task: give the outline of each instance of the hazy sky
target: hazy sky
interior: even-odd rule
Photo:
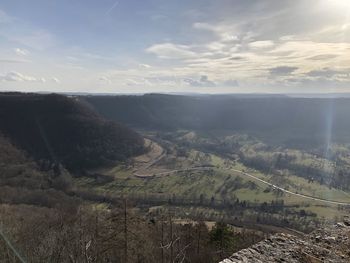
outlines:
[[[11,0],[0,0],[0,90],[75,92],[119,92],[123,93],[144,92],[194,92],[209,93],[236,92],[350,92],[350,0],[176,0]]]

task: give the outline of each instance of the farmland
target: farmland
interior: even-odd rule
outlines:
[[[288,213],[295,214],[303,210],[310,216],[310,220],[332,220],[347,213],[342,207],[319,200],[313,200],[297,195],[303,195],[320,199],[342,202],[350,202],[350,192],[323,184],[318,181],[305,178],[287,169],[281,170],[277,169],[269,173],[247,166],[239,159],[238,155],[221,154],[216,151],[207,151],[202,147],[211,143],[209,137],[198,135],[192,132],[180,131],[171,137],[167,134],[160,140],[154,141],[152,145],[158,145],[147,153],[147,156],[138,156],[128,165],[119,164],[111,167],[94,170],[94,173],[106,175],[111,179],[104,184],[91,177],[82,177],[75,179],[75,184],[79,187],[101,194],[106,194],[114,196],[126,196],[130,198],[148,200],[158,200],[159,204],[171,203],[190,213],[201,208],[203,214],[208,216],[215,211],[222,216],[227,216],[222,204],[234,205],[238,203],[253,208],[240,211],[242,218],[253,216],[256,209],[281,203],[290,212],[274,211],[275,216]],[[243,149],[251,154],[258,149],[257,145],[262,143],[241,135],[233,135],[229,137],[231,141],[239,141],[242,145]],[[295,155],[302,154],[309,158],[300,158],[300,162],[306,165],[321,161],[317,159],[312,159],[312,155],[295,150],[287,150],[287,152]],[[257,179],[277,186],[295,194],[285,193]],[[252,177],[247,176],[240,171],[248,172]],[[263,153],[268,157],[276,153]],[[147,176],[140,177],[140,171]],[[152,139],[148,139],[148,145]],[[201,167],[207,167],[204,171]],[[293,218],[288,214],[286,217]],[[260,149],[265,147],[259,145]]]

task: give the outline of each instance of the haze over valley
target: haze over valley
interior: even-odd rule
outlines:
[[[109,0],[45,1],[3,0],[0,4],[0,262],[98,262],[142,263],[223,262],[227,263],[258,262],[350,262],[350,59],[350,2],[345,0],[278,0],[168,1],[153,0],[139,1]]]

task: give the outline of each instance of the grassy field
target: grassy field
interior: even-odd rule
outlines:
[[[335,205],[326,204],[322,202],[303,198],[292,194],[282,193],[255,179],[233,171],[232,169],[244,171],[266,181],[295,193],[312,196],[317,198],[350,203],[350,193],[334,188],[330,188],[315,181],[311,182],[288,171],[272,174],[266,174],[245,166],[237,160],[224,158],[214,154],[202,152],[195,148],[179,146],[182,142],[200,145],[212,142],[210,137],[201,136],[195,133],[183,131],[178,134],[170,151],[165,157],[155,165],[146,169],[149,175],[155,174],[160,171],[169,171],[175,169],[183,169],[203,165],[212,165],[213,169],[209,171],[184,171],[153,178],[137,178],[133,172],[141,167],[139,162],[132,167],[127,167],[122,165],[101,169],[96,172],[109,176],[114,179],[107,183],[97,183],[95,179],[84,177],[75,179],[75,183],[79,186],[103,193],[130,195],[157,195],[165,198],[176,197],[193,200],[204,199],[209,200],[213,198],[217,201],[228,200],[239,200],[257,204],[268,203],[278,200],[283,200],[285,205],[301,205],[297,209],[317,213],[319,217],[331,218],[342,216],[344,212]],[[236,135],[225,137],[225,144],[241,145],[246,153],[269,155],[273,155],[264,144],[247,136]],[[296,156],[295,161],[305,165],[322,165],[318,159],[314,159],[313,155],[294,150],[286,150],[285,153]],[[330,163],[323,163],[324,168],[330,169]],[[158,151],[153,151],[159,155],[159,147],[155,147]]]
[[[100,193],[140,195],[145,194],[155,194],[159,196],[170,197],[174,195],[186,199],[195,199],[204,198],[208,200],[213,197],[216,200],[235,200],[236,198],[254,203],[269,202],[283,199],[285,204],[300,204],[302,209],[313,212],[328,218],[332,218],[344,214],[335,206],[325,205],[321,202],[305,199],[294,195],[286,194],[281,195],[263,183],[253,179],[229,170],[228,167],[239,170],[243,170],[252,174],[261,179],[275,183],[276,178],[248,168],[238,162],[230,162],[216,155],[210,154],[209,163],[215,166],[212,171],[185,171],[172,174],[163,177],[146,179],[138,178],[133,175],[132,169],[121,165],[99,170],[100,173],[113,177],[113,181],[103,184],[99,184],[93,178],[83,177],[75,179],[76,185],[96,191]],[[290,174],[285,180],[279,180],[282,182],[280,187],[287,188],[291,191],[326,199],[350,202],[350,194],[337,189],[331,189],[316,182],[310,183],[304,179]],[[199,154],[195,151],[191,151],[188,158],[193,158]],[[208,163],[208,155],[206,161]],[[182,166],[181,162],[178,166]]]

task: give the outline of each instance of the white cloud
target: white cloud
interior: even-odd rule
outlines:
[[[25,56],[29,55],[29,51],[25,49],[17,48],[15,48],[14,51],[16,54],[16,55],[21,56]]]
[[[12,71],[13,72],[9,72],[2,75],[0,75],[0,79],[1,81],[10,82],[36,82],[45,83],[47,79],[40,77],[41,78],[37,78],[32,76],[22,74],[18,72]]]
[[[224,43],[217,41],[209,43],[205,46],[210,50],[217,51],[223,50],[226,46]]]
[[[77,42],[75,47],[63,47],[67,41],[62,40],[61,45],[55,47],[56,37],[44,29],[45,25],[40,29],[28,21],[14,20],[0,10],[0,23],[14,21],[0,31],[0,38],[8,39],[8,47],[21,47],[10,52],[0,51],[0,64],[9,63],[14,71],[0,76],[0,81],[25,81],[34,83],[22,85],[28,87],[37,86],[34,82],[46,82],[45,87],[57,87],[55,78],[42,78],[23,75],[17,72],[44,72],[48,76],[58,75],[67,88],[85,89],[87,85],[93,90],[102,87],[108,90],[116,89],[153,91],[186,90],[197,91],[211,90],[215,92],[234,90],[250,91],[250,87],[264,90],[273,87],[315,86],[323,81],[329,85],[333,80],[335,84],[349,80],[350,59],[348,55],[350,48],[349,21],[345,19],[345,9],[328,5],[334,1],[312,0],[310,4],[302,0],[288,1],[273,0],[269,1],[240,1],[234,6],[229,0],[219,4],[214,1],[209,6],[183,10],[175,16],[164,9],[147,14],[147,20],[158,29],[149,28],[146,43],[153,38],[153,42],[142,49],[147,52],[137,58],[140,50],[126,48],[121,55],[117,53],[124,48],[122,43],[120,49],[103,44],[107,48],[100,51],[98,45],[86,51],[86,43]],[[35,49],[45,49],[53,46],[52,52],[59,55],[48,55],[49,52],[35,52]],[[33,63],[21,64],[29,53],[25,48],[30,50]],[[160,27],[155,22],[163,22]],[[174,24],[172,19],[179,19]],[[116,85],[104,85],[111,83]]]
[[[220,31],[220,28],[217,26],[215,26],[211,24],[203,22],[197,22],[192,25],[195,29],[211,31],[216,33]]]
[[[350,81],[350,73],[349,69],[340,69],[332,68],[334,69],[328,68],[324,68],[320,69],[316,69],[309,72],[305,73],[306,76],[313,78],[321,78],[331,80],[346,81]]]
[[[98,80],[103,84],[110,84],[113,82],[106,76],[100,76]]]
[[[148,69],[152,67],[151,66],[147,64],[141,64],[143,63],[139,64],[139,67],[142,68]]]
[[[155,83],[152,84],[152,83],[149,79],[141,77],[132,77],[125,80],[124,84],[127,86],[136,86],[134,87],[141,86],[151,86]]]
[[[212,87],[216,86],[216,83],[212,82],[214,81],[209,80],[208,76],[204,75],[202,75],[198,80],[190,78],[188,78],[184,79],[184,82],[187,83],[192,86],[197,87]]]
[[[192,58],[196,56],[195,52],[191,51],[189,46],[170,43],[160,43],[162,44],[157,44],[153,45],[146,49],[146,52],[154,54],[160,58],[167,59],[181,59]]]
[[[58,78],[54,77],[52,77],[51,80],[55,83],[60,83],[60,80]]]
[[[12,58],[8,59],[4,58],[5,59],[0,59],[0,63],[12,63],[10,64],[15,63],[26,63],[30,62],[29,60],[19,59],[14,59]]]
[[[247,45],[250,45],[248,46],[254,49],[263,49],[275,47],[273,46],[275,45],[273,41],[269,40],[265,40],[263,41],[257,41],[251,42]]]
[[[227,25],[221,24],[211,24],[203,22],[197,22],[192,25],[194,29],[211,32],[217,36],[218,36],[218,41],[223,42],[232,42],[239,41],[239,38],[237,30],[237,26],[234,24]]]

